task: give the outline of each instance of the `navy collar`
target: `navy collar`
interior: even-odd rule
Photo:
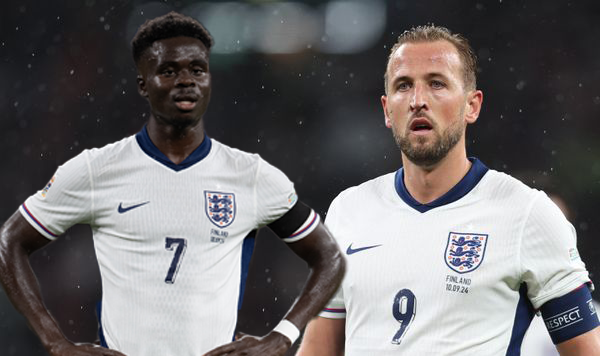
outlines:
[[[141,149],[149,156],[160,163],[177,172],[186,169],[205,158],[210,152],[212,144],[211,139],[204,132],[204,139],[200,146],[195,149],[185,160],[178,164],[173,163],[170,159],[157,148],[151,140],[147,132],[147,128],[145,125],[142,130],[136,134],[136,139]]]
[[[439,198],[432,202],[425,204],[421,204],[412,197],[406,188],[404,181],[404,175],[403,168],[400,168],[395,175],[395,187],[396,191],[402,200],[409,206],[422,213],[426,212],[434,208],[449,204],[460,199],[472,190],[480,181],[489,169],[479,160],[473,157],[467,158],[472,162],[472,166],[465,176],[451,189]]]

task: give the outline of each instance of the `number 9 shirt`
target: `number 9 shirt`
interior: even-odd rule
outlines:
[[[346,252],[347,272],[340,288],[320,316],[326,318],[345,319],[345,356],[385,355],[519,355],[521,341],[535,311],[570,293],[591,282],[584,264],[577,253],[575,230],[560,211],[544,193],[530,188],[508,175],[488,169],[479,160],[471,158],[472,166],[467,175],[447,193],[432,203],[420,204],[411,197],[403,184],[403,170],[385,175],[344,191],[333,201],[327,215],[326,224],[342,250]],[[585,324],[592,328],[599,323],[593,307],[588,308],[585,299],[582,305],[562,307],[543,315],[554,342],[562,342],[561,335]]]

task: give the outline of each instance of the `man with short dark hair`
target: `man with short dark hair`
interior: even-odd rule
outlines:
[[[60,167],[45,188],[26,200],[0,230],[0,279],[12,303],[24,315],[50,355],[56,356],[100,355],[123,356],[238,355],[283,355],[297,337],[301,328],[322,308],[338,286],[344,271],[344,262],[335,242],[320,222],[317,214],[298,200],[293,185],[282,172],[255,155],[236,150],[209,138],[203,129],[203,117],[207,109],[211,92],[209,54],[213,41],[207,30],[193,19],[174,12],[145,23],[133,39],[134,58],[138,71],[138,91],[150,103],[150,117],[147,124],[139,133],[99,149],[86,150]],[[100,318],[100,339],[104,348],[89,344],[74,344],[65,337],[43,303],[37,282],[28,260],[29,255],[56,238],[71,226],[79,223],[91,225],[102,280],[103,294]],[[256,230],[267,225],[299,256],[306,261],[311,272],[305,287],[295,304],[275,330],[262,338],[247,336],[232,342],[238,310]]]
[[[402,34],[390,54],[385,77],[385,94],[381,98],[385,119],[402,153],[403,168],[343,191],[332,203],[327,216],[327,225],[347,255],[347,273],[339,290],[319,317],[309,323],[299,353],[303,356],[364,356],[520,355],[521,342],[535,311],[541,311],[549,332],[561,355],[600,355],[600,340],[597,314],[591,302],[591,280],[577,251],[575,230],[556,206],[543,192],[532,189],[508,175],[489,169],[479,159],[466,157],[465,127],[478,119],[484,94],[475,87],[476,62],[474,54],[466,39],[442,27],[420,26]]]

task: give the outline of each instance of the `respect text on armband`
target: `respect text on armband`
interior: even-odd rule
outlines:
[[[577,323],[583,320],[579,307],[575,307],[570,309],[556,315],[552,317],[545,319],[544,321],[549,332],[556,331]]]

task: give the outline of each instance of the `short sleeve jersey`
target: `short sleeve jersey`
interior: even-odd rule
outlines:
[[[332,203],[325,222],[347,257],[347,273],[338,292],[320,315],[325,318],[346,318],[346,356],[381,355],[518,355],[520,343],[533,311],[552,299],[560,297],[590,281],[584,264],[577,253],[575,230],[553,202],[542,192],[530,188],[510,176],[487,168],[474,158],[472,167],[466,176],[444,196],[429,204],[420,204],[411,197],[403,184],[403,170],[388,174],[342,192]]]
[[[108,346],[131,356],[201,355],[217,346],[231,341],[235,330],[243,270],[246,266],[241,260],[250,246],[245,238],[253,231],[274,221],[287,212],[298,201],[293,185],[284,174],[254,154],[249,154],[229,147],[205,136],[203,143],[184,161],[176,166],[155,147],[144,128],[140,133],[99,149],[86,150],[60,167],[46,187],[26,200],[20,209],[24,217],[44,236],[52,240],[74,224],[89,224],[92,229],[95,249],[101,273],[103,290],[101,317],[104,337]]]

